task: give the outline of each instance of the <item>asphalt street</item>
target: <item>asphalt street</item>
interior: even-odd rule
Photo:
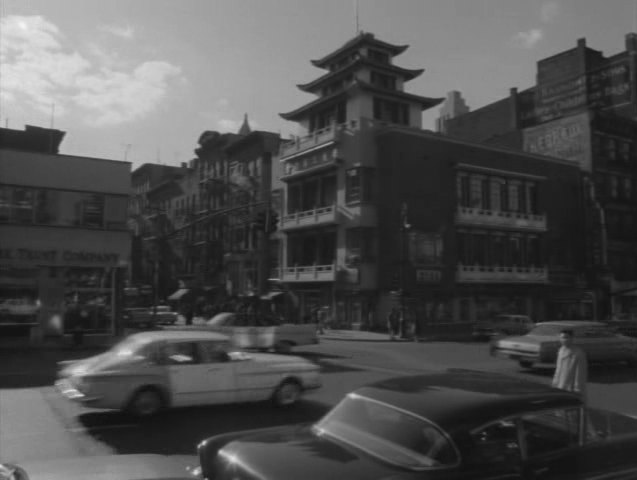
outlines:
[[[303,401],[291,409],[275,409],[270,404],[234,405],[182,409],[166,412],[155,418],[141,422],[120,412],[89,409],[62,399],[51,386],[55,373],[55,361],[64,358],[79,358],[96,352],[87,351],[38,352],[30,357],[16,352],[2,359],[6,352],[0,355],[0,461],[15,461],[116,453],[143,453],[192,454],[197,443],[206,436],[229,431],[303,422],[313,422],[319,418],[347,392],[363,384],[387,377],[450,368],[470,368],[521,376],[545,383],[550,382],[552,371],[522,371],[516,363],[491,357],[485,344],[470,342],[390,342],[385,335],[341,333],[331,333],[318,345],[299,348],[296,353],[322,365],[324,388],[308,393]],[[592,366],[590,374],[590,401],[592,405],[637,416],[637,371],[624,365]]]

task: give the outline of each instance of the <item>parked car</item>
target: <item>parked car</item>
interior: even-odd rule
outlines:
[[[553,366],[557,358],[557,353],[560,347],[559,336],[560,332],[565,329],[573,329],[575,343],[585,351],[589,363],[598,362],[616,362],[623,361],[633,365],[637,365],[637,339],[619,334],[602,322],[582,321],[554,321],[539,323],[526,335],[501,338],[492,341],[490,348],[492,355],[511,359],[519,362],[522,367],[529,368],[536,366]]]
[[[294,425],[216,435],[205,440],[197,446],[202,476],[207,479],[313,480],[326,479],[370,480],[391,479],[487,479],[551,480],[609,478],[635,478],[637,472],[637,419],[599,410],[585,409],[578,395],[542,384],[500,374],[463,370],[451,370],[416,376],[392,378],[353,390],[316,424]]]
[[[609,322],[608,326],[617,332],[623,335],[633,337],[637,337],[637,320],[615,320]]]
[[[68,399],[80,402],[90,407],[126,410],[141,416],[153,415],[164,408],[198,405],[271,400],[278,406],[292,405],[298,400],[303,391],[322,386],[318,366],[308,360],[294,356],[233,351],[227,336],[213,332],[197,331],[159,331],[140,332],[130,336],[105,353],[78,361],[62,362],[56,383],[58,390]]]
[[[474,326],[472,333],[472,337],[477,340],[481,340],[490,339],[498,335],[521,335],[526,333],[532,329],[535,324],[529,316],[514,314],[499,314],[487,320],[477,322]]]
[[[171,310],[169,306],[160,305],[155,307],[151,307],[129,308],[124,310],[124,322],[126,326],[134,328],[149,328],[158,325],[172,325],[176,323],[178,319],[178,313]]]
[[[29,316],[36,315],[41,307],[37,301],[22,298],[8,298],[0,303],[0,313],[19,316]]]
[[[319,341],[316,323],[301,324],[287,323],[276,318],[260,315],[253,317],[228,312],[224,312],[216,315],[206,322],[206,328],[229,335],[237,348],[246,349],[257,349],[264,350],[273,349],[279,353],[289,353],[293,347],[297,346],[317,344]]]
[[[124,455],[107,455],[39,460],[30,460],[17,464],[0,464],[0,480],[84,480],[97,477],[101,480],[127,480],[136,479],[159,480],[191,480],[195,478],[192,473],[198,462],[196,455],[126,454]]]

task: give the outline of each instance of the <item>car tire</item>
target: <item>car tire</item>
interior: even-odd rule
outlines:
[[[274,346],[274,351],[279,354],[287,354],[291,353],[293,345],[291,342],[287,341],[278,341]]]
[[[153,416],[160,412],[165,406],[165,404],[163,396],[159,389],[152,387],[148,387],[141,389],[134,394],[128,406],[127,410],[135,416],[145,418]]]
[[[532,361],[524,360],[519,360],[519,365],[523,368],[530,369],[533,367],[533,363]]]
[[[273,395],[272,400],[275,406],[280,407],[288,407],[296,403],[300,398],[302,391],[301,385],[296,380],[286,380],[278,386]]]

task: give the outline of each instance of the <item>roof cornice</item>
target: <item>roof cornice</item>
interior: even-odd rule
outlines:
[[[361,45],[366,44],[373,45],[389,52],[393,57],[405,51],[408,47],[408,45],[395,45],[376,39],[372,33],[362,32],[361,33],[334,51],[319,59],[311,60],[311,63],[315,66],[321,68],[326,68],[326,66],[329,62],[333,61],[347,52],[354,50]]]
[[[338,77],[349,73],[357,67],[365,65],[389,72],[395,73],[402,76],[404,81],[408,81],[418,77],[426,70],[422,69],[408,69],[390,64],[385,64],[377,62],[365,57],[361,57],[341,69],[336,71],[329,72],[310,82],[303,84],[297,84],[298,89],[311,93],[320,88],[323,84],[338,78]]]

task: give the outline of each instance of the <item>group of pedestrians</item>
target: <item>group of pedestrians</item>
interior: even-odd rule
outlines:
[[[399,338],[406,339],[415,340],[417,335],[416,328],[416,324],[411,316],[407,315],[405,309],[403,308],[394,307],[389,313],[387,319],[387,327],[389,334],[390,340],[401,339]]]

